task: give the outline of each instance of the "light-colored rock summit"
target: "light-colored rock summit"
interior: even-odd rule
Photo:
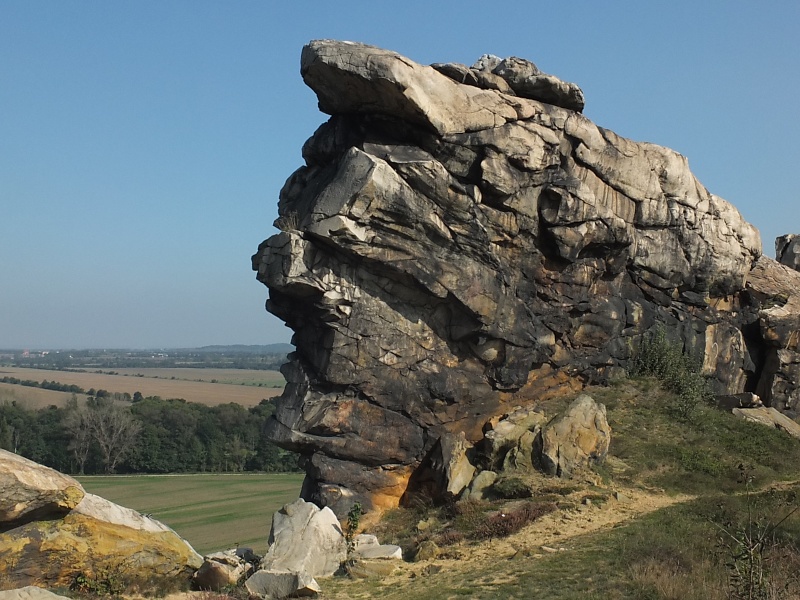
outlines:
[[[757,392],[766,404],[790,411],[798,404],[797,289],[781,271],[780,283],[769,283],[778,263],[761,257],[760,235],[731,204],[707,190],[689,170],[687,158],[664,147],[625,139],[583,117],[583,95],[577,86],[545,74],[529,60],[483,56],[471,67],[450,63],[422,66],[394,52],[355,43],[318,40],[303,49],[300,73],[318,97],[321,110],[332,115],[303,146],[304,165],[291,175],[280,193],[278,233],[261,244],[252,265],[271,292],[267,308],[293,328],[296,351],[283,371],[288,383],[268,426],[268,436],[280,446],[303,453],[308,476],[302,496],[344,516],[355,501],[369,509],[391,507],[420,489],[444,495],[467,485],[471,448],[484,447],[484,433],[515,406],[532,411],[540,399],[577,392],[587,383],[602,382],[624,370],[647,331],[659,322],[688,351],[698,354],[718,393]],[[511,460],[525,460],[536,431],[528,431]]]
[[[0,449],[0,523],[53,515],[62,515],[67,513],[78,505],[85,495],[82,486],[73,478],[9,452]]]

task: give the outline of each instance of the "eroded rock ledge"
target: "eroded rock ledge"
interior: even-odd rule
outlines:
[[[589,382],[602,381],[624,369],[645,332],[658,322],[703,360],[720,393],[758,392],[767,404],[793,411],[800,401],[798,343],[799,273],[760,255],[761,237],[734,207],[702,186],[679,153],[653,144],[632,142],[582,117],[583,95],[578,87],[542,73],[529,61],[484,56],[476,65],[420,65],[392,52],[357,43],[315,40],[303,49],[301,74],[318,96],[321,110],[332,115],[302,148],[306,164],[291,175],[280,193],[278,233],[262,243],[252,261],[259,279],[271,289],[267,308],[293,328],[297,350],[284,370],[288,382],[267,433],[278,445],[303,453],[308,476],[301,495],[343,515],[356,500],[368,508],[394,506],[415,484],[415,473],[444,447],[481,441],[485,424],[497,416],[555,394],[573,393]]]

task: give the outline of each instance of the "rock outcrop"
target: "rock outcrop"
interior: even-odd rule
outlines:
[[[776,249],[776,260],[782,264],[790,267],[795,270],[800,271],[800,235],[788,234],[777,238],[775,243]]]
[[[736,408],[732,409],[733,414],[746,420],[763,425],[781,430],[796,438],[800,438],[800,424],[785,415],[772,407],[760,407],[756,408]]]
[[[313,595],[320,591],[316,578],[329,577],[338,571],[347,558],[348,545],[337,518],[329,507],[321,508],[300,498],[274,513],[269,539],[269,548],[259,565],[259,569],[245,581],[245,587],[250,593],[270,598]]]
[[[3,485],[0,500],[0,588],[13,588],[33,585],[52,588],[67,587],[77,583],[79,577],[89,582],[112,578],[119,584],[142,585],[156,585],[188,577],[202,564],[202,559],[189,545],[167,526],[155,520],[91,494],[87,494],[76,480],[4,450],[0,450],[0,479]]]
[[[436,477],[418,477],[419,470],[456,463],[436,458],[463,434],[465,457],[483,438],[486,424],[515,407],[532,408],[539,399],[576,393],[588,382],[600,382],[623,372],[645,333],[658,322],[687,350],[700,356],[719,393],[757,392],[766,404],[792,411],[798,402],[798,273],[762,256],[759,233],[729,203],[708,191],[692,174],[683,155],[657,145],[630,141],[592,123],[580,113],[584,102],[580,88],[539,72],[529,61],[484,56],[471,69],[459,64],[422,66],[395,53],[350,42],[315,41],[302,50],[301,73],[330,117],[302,147],[306,164],[291,175],[280,194],[278,233],[261,244],[252,265],[271,292],[267,308],[293,328],[296,351],[283,371],[288,383],[268,426],[268,436],[280,446],[302,453],[308,475],[301,495],[343,516],[356,500],[368,509],[394,506],[417,486],[437,481],[442,494],[452,482],[443,471]]]
[[[0,600],[68,600],[67,596],[58,595],[45,589],[34,586],[26,586],[26,587],[10,590],[0,591]]]
[[[9,452],[0,449],[0,523],[25,520],[31,520],[44,517],[65,515],[80,503],[85,494],[81,485],[73,478]]]
[[[576,471],[586,467],[593,463],[602,463],[607,455],[611,438],[611,431],[606,418],[605,406],[597,403],[588,395],[582,394],[569,406],[566,412],[555,419],[542,430],[541,464],[545,473],[566,478]]]

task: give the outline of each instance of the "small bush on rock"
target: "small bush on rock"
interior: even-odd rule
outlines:
[[[658,325],[645,336],[630,369],[630,376],[652,376],[661,382],[662,387],[676,394],[677,398],[674,408],[675,415],[685,420],[690,418],[699,403],[714,399],[709,380],[700,373],[700,362],[694,357],[684,351],[681,344],[667,339],[664,325]]]

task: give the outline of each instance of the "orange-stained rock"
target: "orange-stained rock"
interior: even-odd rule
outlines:
[[[0,534],[0,587],[11,588],[32,585],[57,588],[71,586],[80,574],[90,578],[113,576],[128,585],[145,584],[159,580],[177,581],[188,578],[202,564],[202,560],[187,543],[171,530],[156,532],[133,529],[122,525],[102,521],[74,512],[61,519],[30,522]]]
[[[49,588],[70,587],[80,576],[91,582],[113,581],[115,585],[146,587],[150,585],[179,585],[182,578],[187,578],[202,564],[202,559],[189,544],[163,523],[84,491],[75,480],[53,470],[0,450],[1,469],[0,512],[6,518],[0,529],[0,589],[10,589],[32,585]]]

